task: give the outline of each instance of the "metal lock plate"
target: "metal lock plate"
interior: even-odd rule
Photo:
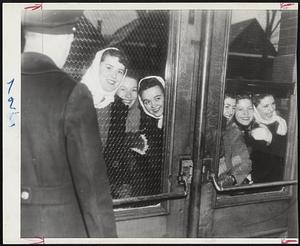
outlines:
[[[180,163],[180,166],[178,179],[179,183],[187,182],[185,183],[190,184],[191,184],[193,171],[193,161],[190,159],[182,159]]]

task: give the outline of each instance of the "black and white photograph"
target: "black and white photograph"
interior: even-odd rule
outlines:
[[[145,243],[158,244],[170,243],[179,244],[261,243],[298,244],[298,138],[297,69],[298,3],[284,3],[181,3],[3,3],[3,12],[3,239],[3,243],[42,244],[62,243],[99,244]]]

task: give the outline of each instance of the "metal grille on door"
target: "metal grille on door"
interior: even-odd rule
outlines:
[[[168,43],[168,28],[169,16],[167,11],[145,11],[85,11],[85,16],[80,19],[76,27],[74,38],[68,58],[64,68],[73,78],[79,82],[92,62],[97,51],[109,47],[115,47],[123,50],[130,60],[129,69],[133,70],[139,75],[139,79],[146,76],[153,75],[164,77]],[[165,170],[163,163],[163,129],[154,128],[157,120],[146,115],[137,100],[134,107],[129,108],[120,104],[104,108],[102,114],[110,118],[97,120],[109,122],[107,136],[101,135],[103,142],[103,150],[113,199],[119,199],[160,194],[164,191],[162,177]],[[140,135],[145,133],[146,128],[154,129],[147,137],[147,143],[149,147],[145,154],[141,154],[133,150],[129,147],[134,146],[142,149],[143,140]],[[159,203],[149,201],[141,203],[137,206]]]

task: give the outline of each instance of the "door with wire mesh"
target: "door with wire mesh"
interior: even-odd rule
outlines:
[[[162,176],[164,171],[163,162],[163,129],[156,129],[156,119],[147,116],[137,100],[137,84],[140,79],[149,75],[164,77],[168,43],[168,12],[164,11],[85,11],[85,15],[81,18],[76,27],[75,36],[68,59],[64,67],[67,72],[79,82],[91,64],[97,52],[108,47],[114,47],[123,51],[129,60],[127,76],[132,76],[134,80],[132,100],[134,105],[130,108],[114,103],[103,109],[106,113],[100,115],[108,118],[97,120],[107,122],[107,128],[105,133],[106,139],[102,143],[113,199],[118,199],[159,194],[163,192],[163,185]],[[149,134],[145,140],[144,128],[150,128]],[[149,149],[143,151],[145,143]],[[119,89],[129,89],[125,86]]]
[[[190,102],[195,87],[195,71],[198,59],[199,46],[191,45],[193,33],[199,33],[200,25],[191,25],[191,14],[187,11],[149,10],[125,10],[119,11],[89,10],[84,12],[84,16],[77,23],[73,41],[67,61],[64,66],[64,70],[80,83],[83,76],[92,63],[97,52],[108,47],[114,47],[122,51],[128,57],[127,70],[127,77],[131,77],[131,85],[127,86],[125,77],[115,96],[114,101],[101,110],[105,111],[98,120],[107,122],[105,136],[100,132],[117,223],[118,237],[186,237],[186,231],[188,199],[188,185],[186,176],[182,176],[182,161],[191,161],[192,143],[193,139],[190,131],[193,127],[193,119],[192,115],[194,104]],[[160,77],[166,84],[161,92],[164,100],[162,117],[152,117],[147,111],[147,107],[143,106],[144,99],[138,100],[137,82],[148,76]],[[122,105],[122,94],[131,90],[132,105]],[[192,18],[196,19],[201,17],[193,13]],[[190,24],[189,30],[185,28]],[[186,171],[191,174],[191,170]]]

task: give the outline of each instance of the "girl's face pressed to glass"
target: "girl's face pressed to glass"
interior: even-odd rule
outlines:
[[[161,88],[157,85],[153,87],[147,89],[142,92],[141,97],[143,103],[147,111],[151,114],[157,117],[159,117],[163,115],[164,105],[164,94]]]
[[[116,93],[122,100],[122,101],[124,104],[129,106],[129,108],[134,104],[137,98],[137,80],[133,78],[129,77],[125,77],[123,82],[122,84],[117,91],[117,93]]]
[[[235,112],[236,104],[236,99],[230,97],[226,97],[224,101],[224,107],[223,116],[228,119],[231,119]]]
[[[241,99],[237,101],[236,108],[235,116],[237,121],[241,124],[246,126],[250,124],[253,119],[254,110],[253,107],[251,100],[244,98],[246,99]]]
[[[103,89],[104,90],[108,92],[111,92],[118,88],[118,87],[123,79],[125,74],[125,67],[123,64],[119,62],[119,58],[114,56],[106,55],[106,56],[103,61],[100,62],[99,73],[99,82]]]

